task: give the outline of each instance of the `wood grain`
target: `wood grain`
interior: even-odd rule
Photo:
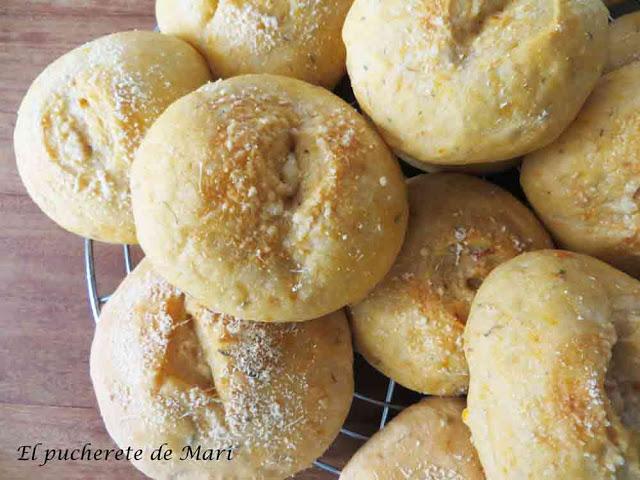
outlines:
[[[68,50],[96,37],[116,31],[154,28],[153,0],[30,0],[0,0],[0,250],[0,447],[0,478],[4,480],[57,479],[136,479],[144,477],[126,462],[58,462],[41,468],[34,462],[17,461],[19,445],[43,442],[53,447],[80,446],[86,441],[103,448],[114,447],[103,426],[97,410],[88,372],[88,358],[93,327],[85,290],[81,239],[63,231],[40,212],[27,196],[16,171],[12,142],[16,110],[28,86],[46,65]],[[103,292],[109,292],[123,276],[120,250],[114,247],[96,246],[97,263]],[[343,438],[329,452],[327,460],[338,465],[343,464],[358,444]],[[336,477],[316,470],[308,470],[295,478],[309,480],[332,479]]]

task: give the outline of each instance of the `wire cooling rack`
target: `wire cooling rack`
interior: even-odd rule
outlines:
[[[393,403],[395,397],[399,394],[398,390],[403,390],[404,397],[409,399],[406,404],[413,403],[421,396],[396,386],[394,381],[371,369],[362,358],[356,356],[355,369],[356,390],[353,401],[351,413],[340,433],[336,443],[340,442],[340,436],[361,443],[367,441],[375,431],[383,428],[394,414],[404,409],[405,405]],[[101,308],[109,299],[111,294],[100,295],[98,291],[94,255],[93,241],[85,238],[84,245],[84,257],[86,281],[89,302],[94,321],[98,320]],[[514,168],[512,171],[491,176],[487,179],[512,192],[516,196],[525,201],[524,195],[520,189],[517,172]],[[358,390],[358,378],[368,375],[377,375],[379,382],[376,391],[382,398],[376,399],[371,396],[375,394]],[[634,11],[640,11],[640,0],[629,0],[610,7],[612,19]],[[350,419],[354,411],[359,411],[358,402],[368,409],[368,425],[351,426]],[[356,107],[357,105],[349,84],[347,80],[337,87],[335,93]],[[130,273],[134,267],[131,248],[127,245],[121,247],[125,274]],[[332,465],[321,459],[313,463],[316,468],[339,477],[341,471],[339,466]],[[411,167],[403,164],[403,169],[408,177],[421,172]],[[373,430],[365,433],[364,429]],[[381,392],[385,392],[383,398]]]

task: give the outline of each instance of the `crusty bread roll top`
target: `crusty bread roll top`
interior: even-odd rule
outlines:
[[[91,374],[101,413],[108,431],[119,447],[144,448],[145,455],[133,464],[151,478],[162,479],[244,480],[250,478],[281,480],[307,467],[327,449],[339,431],[349,409],[353,392],[352,351],[347,321],[343,312],[300,324],[264,324],[242,321],[207,310],[159,277],[152,269],[148,260],[144,260],[123,282],[102,311],[91,350]],[[194,459],[179,460],[187,445],[194,449],[233,449],[232,460],[212,461]],[[164,443],[176,453],[170,461],[151,461],[150,452]]]
[[[245,319],[263,321],[302,321],[318,317],[360,300],[388,272],[400,248],[405,234],[408,212],[405,183],[399,165],[379,136],[353,108],[327,90],[285,77],[268,75],[246,75],[208,85],[173,104],[153,126],[137,153],[132,172],[133,209],[140,243],[153,264],[167,279],[212,309]]]

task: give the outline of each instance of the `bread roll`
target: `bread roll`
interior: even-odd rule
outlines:
[[[460,174],[430,174],[409,179],[410,217],[406,240],[391,271],[363,302],[352,307],[352,326],[356,347],[371,364],[407,388],[428,394],[443,395],[457,395],[466,392],[468,384],[468,371],[462,347],[462,335],[471,303],[476,291],[488,273],[498,265],[524,251],[552,247],[549,237],[532,213],[507,192],[485,181]]]
[[[485,480],[475,451],[471,443],[469,431],[460,418],[465,404],[462,399],[442,398],[429,398],[404,410],[381,431],[375,434],[354,456],[343,470],[339,480]]]
[[[533,479],[630,480],[640,478],[640,389],[640,282],[593,258],[567,252],[550,250],[524,254],[496,268],[486,279],[475,298],[465,332],[465,351],[470,368],[470,382],[467,421],[487,477],[493,480]]]
[[[347,67],[355,94],[361,106],[377,125],[385,139],[401,157],[413,159],[417,164],[458,165],[495,162],[514,158],[550,143],[572,121],[600,76],[605,61],[607,46],[607,10],[600,0],[482,0],[471,2],[448,0],[356,0],[345,21],[343,36],[347,49]]]
[[[347,320],[342,311],[302,324],[261,324],[243,321],[208,311],[155,274],[146,259],[126,278],[106,305],[100,317],[91,351],[91,375],[102,416],[110,435],[119,446],[144,449],[144,456],[133,464],[150,478],[158,479],[220,480],[283,479],[309,466],[331,443],[338,433],[349,409],[353,392],[352,352]],[[151,452],[163,444],[174,452],[171,460],[150,460]],[[205,451],[225,449],[221,456],[207,461]],[[200,459],[183,458],[190,453],[200,452]]]
[[[609,72],[634,61],[640,60],[640,10],[614,20],[609,29],[609,48],[608,61],[605,67],[605,72]]]
[[[402,244],[408,213],[405,184],[399,166],[380,138],[357,112],[329,91],[289,78],[266,75],[238,77],[206,86],[172,105],[152,127],[137,153],[132,172],[133,207],[140,244],[156,267],[167,279],[214,310],[248,320],[269,321],[301,321],[319,317],[363,298],[389,270]]]
[[[640,275],[640,210],[638,204],[640,194],[640,62],[634,62],[604,76],[574,123],[551,145],[526,157],[522,167],[521,184],[531,204],[559,243],[568,249],[593,255],[633,275]]]
[[[47,215],[62,227],[76,234],[102,241],[118,243],[137,243],[130,202],[129,171],[134,152],[149,126],[171,102],[197,88],[211,78],[206,62],[193,48],[181,40],[157,33],[136,31],[119,33],[100,38],[75,49],[55,61],[45,69],[31,85],[20,106],[14,136],[18,171],[30,196]]]
[[[178,36],[196,46],[207,58],[214,73],[220,77],[227,78],[243,74],[266,73],[290,76],[329,88],[333,87],[345,73],[345,49],[340,35],[344,20],[353,0],[156,0],[156,18],[162,32]]]

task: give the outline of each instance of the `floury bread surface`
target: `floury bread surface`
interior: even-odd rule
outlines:
[[[176,35],[197,47],[208,58],[213,73],[223,78],[246,74],[266,73],[284,75],[331,88],[345,75],[345,49],[340,36],[345,17],[354,0],[156,0],[156,16],[160,29],[165,33]]]
[[[389,145],[401,156],[417,166],[484,164],[507,160],[540,148],[554,140],[574,118],[601,74],[607,51],[607,9],[600,0],[355,0],[345,22],[343,37],[347,50],[347,67],[353,89],[361,107],[373,120]]]
[[[551,239],[533,213],[507,192],[483,180],[461,174],[430,174],[412,178],[408,181],[410,205],[410,214],[406,240],[396,261],[388,275],[362,302],[351,307],[353,332],[356,348],[372,365],[405,387],[431,395],[459,395],[467,392],[468,372],[462,346],[462,335],[472,300],[480,284],[493,268],[525,251],[552,247]]]
[[[134,153],[149,126],[172,102],[210,80],[210,73],[205,60],[187,43],[174,37],[152,32],[134,31],[113,34],[93,41],[75,49],[50,64],[31,85],[20,106],[14,135],[17,164],[20,175],[30,196],[46,214],[62,227],[81,236],[112,243],[137,243],[130,201],[129,172]]]
[[[268,324],[242,321],[208,311],[158,276],[145,259],[123,282],[104,308],[97,326],[91,352],[91,375],[102,416],[109,433],[119,446],[145,449],[143,459],[133,464],[151,478],[166,480],[282,480],[307,467],[327,449],[337,435],[349,409],[353,392],[352,349],[347,320],[341,311],[320,319],[298,324]],[[217,461],[191,459],[179,460],[185,446],[203,450],[232,449],[231,461],[227,452]],[[171,461],[150,461],[150,452],[164,443],[176,453]]]
[[[408,408],[399,414],[381,431],[375,434],[352,458],[343,470],[339,480],[484,480],[484,476],[474,448],[470,440],[470,432],[461,419],[465,400],[452,398],[428,398]]]
[[[405,234],[408,212],[406,186],[398,163],[372,127],[349,105],[323,88],[282,76],[248,75],[208,85],[173,104],[152,127],[138,151],[132,171],[133,208],[140,244],[156,268],[170,281],[214,310],[248,320],[269,321],[302,321],[319,317],[363,298],[386,274],[400,249]]]
[[[637,387],[640,379],[640,282],[594,258],[568,252],[548,250],[526,253],[496,268],[485,280],[474,300],[465,333],[465,351],[470,369],[470,384],[466,419],[487,477],[492,480],[548,480],[569,479],[592,480],[637,480],[640,476],[640,393]]]

